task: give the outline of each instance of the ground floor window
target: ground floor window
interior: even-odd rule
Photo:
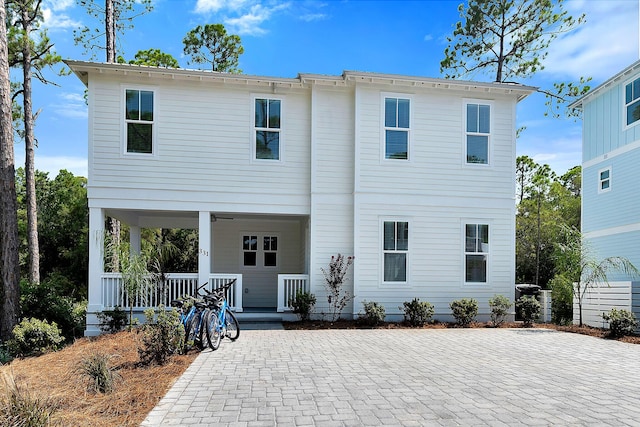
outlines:
[[[487,283],[487,268],[489,252],[489,225],[485,224],[465,224],[465,282],[470,283]]]
[[[408,221],[383,221],[383,282],[407,282],[407,277],[408,243],[409,233]]]

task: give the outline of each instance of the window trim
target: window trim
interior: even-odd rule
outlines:
[[[250,137],[250,142],[251,162],[260,163],[284,163],[284,145],[285,127],[284,122],[285,98],[282,96],[276,96],[273,94],[259,93],[251,94],[251,108],[250,126],[251,130]],[[280,128],[260,128],[255,125],[256,99],[276,100],[280,101]],[[260,130],[274,132],[279,132],[279,155],[278,159],[257,159],[256,132]]]
[[[121,152],[123,156],[154,158],[158,156],[157,126],[159,122],[158,109],[158,86],[149,86],[134,84],[121,84],[121,111],[120,115],[121,121]],[[130,120],[126,118],[127,109],[126,100],[126,90],[149,91],[153,93],[153,121]],[[152,140],[151,153],[128,152],[128,136],[127,127],[128,123],[151,123],[152,129],[151,136]]]
[[[611,191],[612,175],[612,170],[611,166],[609,166],[598,170],[597,178],[598,186],[598,194],[606,193]],[[609,173],[608,177],[606,179],[602,179],[601,174],[606,171],[610,172]],[[604,181],[608,181],[608,187],[603,189],[602,185]]]
[[[405,217],[381,217],[379,221],[379,234],[380,264],[380,282],[381,286],[407,286],[411,281],[410,275],[411,257],[412,228],[410,219]],[[397,231],[397,223],[402,222],[407,223],[408,231],[408,235],[407,250],[384,250],[384,224],[387,222],[392,222],[396,224],[395,228]],[[386,253],[405,253],[406,257],[405,262],[405,281],[385,281],[385,268],[384,259]]]
[[[493,222],[486,219],[477,218],[475,219],[463,219],[461,223],[462,255],[462,282],[464,287],[487,287],[491,282],[491,263],[492,243],[493,239],[492,236]],[[475,225],[476,227],[480,225],[486,225],[488,228],[488,252],[468,252],[466,248],[466,229],[467,225]],[[473,254],[479,254],[486,255],[486,273],[485,282],[468,282],[466,276],[466,262],[467,255],[471,255]]]
[[[239,252],[239,268],[242,270],[247,270],[256,271],[261,269],[265,271],[281,271],[282,253],[282,238],[280,232],[258,231],[245,231],[247,230],[238,232],[238,238],[240,243]],[[244,236],[256,236],[257,240],[257,248],[255,251],[247,250],[250,252],[256,252],[256,266],[248,266],[244,265],[244,252],[248,252],[243,249]],[[264,242],[264,237],[277,237],[277,249],[274,251],[266,251],[268,252],[276,252],[276,266],[264,266],[265,259],[264,255],[265,251],[263,246]]]
[[[462,104],[462,125],[463,157],[462,162],[465,167],[476,168],[485,167],[491,167],[493,163],[492,158],[493,152],[492,145],[494,125],[494,116],[495,104],[493,100],[479,99],[472,99],[464,98]],[[478,106],[483,105],[489,106],[489,133],[473,132],[467,132],[467,106],[471,104],[478,105]],[[487,136],[487,163],[474,163],[466,161],[468,157],[467,152],[468,146],[467,137],[470,135]]]
[[[626,87],[631,84],[633,88],[634,81],[640,80],[640,76],[636,76],[636,77],[628,80],[622,85],[621,89],[622,93],[621,96],[623,107],[623,112],[622,116],[623,124],[623,130],[627,130],[631,128],[640,124],[640,119],[636,120],[628,125],[627,123],[628,119],[627,114],[628,106],[636,102],[640,102],[640,96],[634,99],[629,103],[626,102]]]
[[[412,94],[401,93],[381,92],[380,103],[381,103],[380,114],[380,124],[381,146],[380,154],[381,162],[387,162],[391,163],[398,162],[412,162],[412,125],[414,120],[413,116],[414,112],[414,100]],[[386,110],[386,98],[409,100],[409,128],[391,127],[387,127],[385,122]],[[389,158],[386,157],[386,131],[388,130],[407,131],[407,159]]]

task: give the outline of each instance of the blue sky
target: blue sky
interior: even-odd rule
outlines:
[[[141,49],[158,48],[173,55],[183,68],[195,68],[183,54],[182,39],[189,30],[200,24],[223,22],[229,32],[241,36],[245,52],[240,59],[240,68],[247,74],[283,77],[294,77],[299,73],[341,74],[343,70],[351,70],[433,77],[440,77],[439,66],[447,40],[459,18],[457,8],[460,1],[371,1],[349,0],[154,0],[154,11],[135,19],[134,26],[120,40],[119,51],[128,61]],[[577,30],[560,36],[554,43],[545,62],[545,69],[532,78],[521,83],[547,88],[555,81],[570,81],[582,76],[591,76],[595,87],[639,58],[639,0],[567,0],[564,7],[575,16],[585,12],[588,21]],[[49,172],[53,178],[59,169],[66,169],[77,175],[87,175],[87,108],[83,100],[84,87],[75,76],[58,77],[51,71],[49,75],[59,86],[44,86],[38,82],[34,83],[34,110],[42,109],[36,124],[36,169]],[[527,127],[517,142],[517,155],[529,155],[539,163],[548,163],[559,175],[581,162],[581,122],[544,117],[544,95],[534,94],[518,105],[518,125]],[[72,0],[44,0],[45,24],[57,52],[64,58],[76,60],[91,60],[91,56],[73,43],[73,30],[82,25],[94,27],[100,25]],[[16,166],[24,166],[24,144],[19,142],[15,145]],[[490,76],[476,75],[475,80],[490,81]],[[100,50],[96,60],[104,62],[105,54]]]

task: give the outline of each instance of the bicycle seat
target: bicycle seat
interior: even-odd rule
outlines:
[[[172,300],[170,304],[173,307],[179,308],[183,307],[184,303],[184,301],[183,300],[179,300],[175,299],[177,300]]]

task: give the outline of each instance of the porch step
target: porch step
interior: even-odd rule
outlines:
[[[283,318],[282,313],[268,312],[242,312],[240,313],[235,313],[236,317],[239,321],[241,330],[268,330],[283,329],[282,322]]]

